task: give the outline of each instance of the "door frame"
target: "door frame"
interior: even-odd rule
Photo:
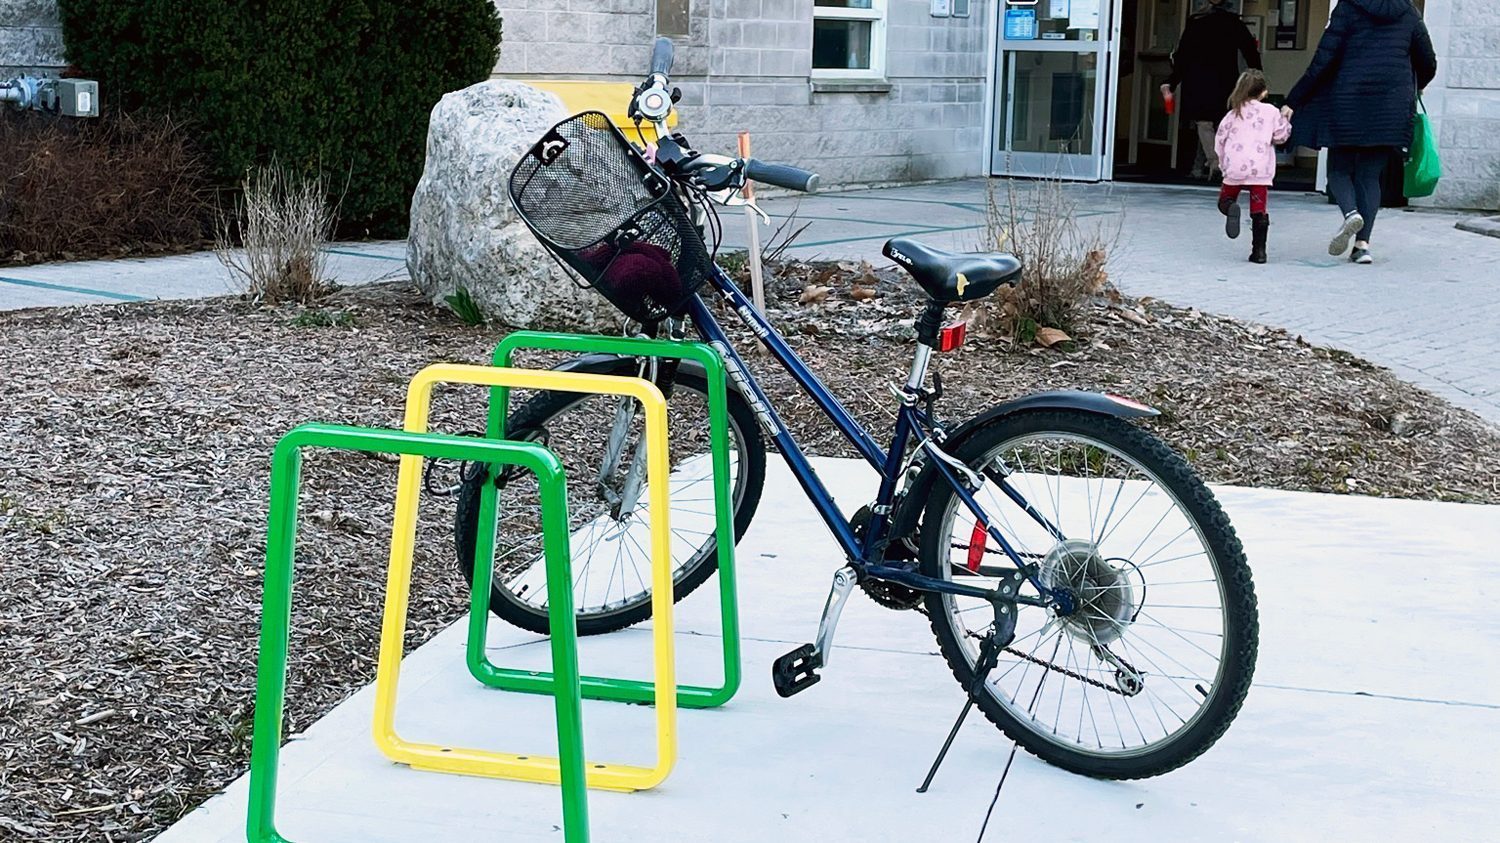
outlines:
[[[1138,162],[1142,143],[1141,136],[1147,114],[1159,91],[1142,69],[1140,43],[1151,33],[1156,22],[1155,12],[1149,0],[1141,0],[1137,8],[1137,39],[1135,45],[1132,106],[1129,115],[1117,114],[1117,119],[1128,119],[1127,164],[1133,165]],[[1168,139],[1164,141],[1147,141],[1151,145],[1166,147],[1169,163],[1174,169],[1178,163],[1181,113],[1174,111],[1168,118]],[[1181,0],[1175,10],[1173,24],[1178,35],[1183,31],[1191,4],[1190,0]],[[1175,43],[1168,53],[1168,62],[1176,47]]]
[[[1003,10],[1009,4],[1004,0],[989,4],[988,23],[989,41],[986,65],[986,97],[984,111],[984,147],[981,171],[988,176],[1047,177],[1090,182],[1112,180],[1115,161],[1113,130],[1118,107],[1119,57],[1121,30],[1122,0],[1101,0],[1101,15],[1107,16],[1105,27],[1097,32],[1108,37],[1096,40],[1095,54],[1102,65],[1096,71],[1094,141],[1099,164],[1096,175],[1074,175],[1061,173],[1029,172],[1005,173],[997,163],[998,156],[996,127],[1001,68],[1007,52],[1085,52],[1073,46],[1081,42],[1035,40],[1026,42],[1029,46],[1008,50],[1003,47]],[[1022,155],[1055,156],[1055,153],[1018,153]],[[1013,108],[1013,99],[1008,97],[1006,108]],[[1006,80],[1008,85],[1013,85],[1013,80]]]

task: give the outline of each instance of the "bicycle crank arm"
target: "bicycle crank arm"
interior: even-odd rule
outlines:
[[[816,653],[819,658],[820,666],[826,666],[829,662],[829,656],[836,628],[849,595],[856,584],[856,575],[853,568],[846,566],[835,573],[832,587],[820,623],[816,643]]]
[[[857,581],[857,575],[852,567],[846,566],[835,573],[832,586],[820,623],[816,643],[805,644],[777,659],[773,664],[773,682],[778,695],[788,698],[821,680],[816,671],[827,665],[836,628],[845,604]]]

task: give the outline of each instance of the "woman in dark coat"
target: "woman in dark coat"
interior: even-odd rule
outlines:
[[[1328,149],[1328,188],[1345,217],[1329,246],[1330,255],[1342,255],[1354,237],[1351,261],[1370,264],[1369,240],[1381,199],[1381,172],[1395,153],[1409,148],[1413,137],[1416,95],[1436,74],[1436,59],[1428,31],[1411,0],[1339,0],[1308,69],[1288,95],[1287,104],[1294,115],[1291,144]]]

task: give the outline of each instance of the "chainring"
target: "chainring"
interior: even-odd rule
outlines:
[[[860,589],[877,604],[888,609],[901,611],[917,609],[922,603],[922,593],[898,584],[865,576],[858,581]],[[891,562],[902,563],[917,556],[905,537],[892,540],[886,551],[886,559]],[[871,516],[871,508],[867,505],[859,510],[851,521],[855,534],[861,538]]]
[[[916,609],[920,606],[922,598],[920,593],[901,585],[864,576],[859,583],[861,590],[875,602],[883,607],[894,610],[909,610]]]

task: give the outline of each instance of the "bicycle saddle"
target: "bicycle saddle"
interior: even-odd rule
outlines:
[[[975,300],[988,295],[1002,285],[1018,283],[1022,270],[1021,262],[1013,255],[1006,253],[956,253],[943,251],[907,238],[894,238],[885,243],[883,254],[904,268],[933,300],[946,303]]]

